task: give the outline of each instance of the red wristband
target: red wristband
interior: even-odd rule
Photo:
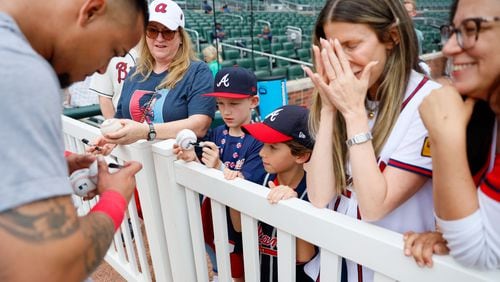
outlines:
[[[104,192],[100,195],[99,201],[91,210],[91,212],[101,212],[105,214],[110,217],[113,221],[115,226],[115,232],[119,227],[124,217],[125,211],[127,206],[127,202],[125,198],[118,192],[113,190],[108,190]]]

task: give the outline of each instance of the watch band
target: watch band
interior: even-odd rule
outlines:
[[[354,145],[362,144],[369,141],[373,139],[371,132],[365,132],[367,133],[362,133],[354,135],[353,137],[345,141],[348,148],[352,147]]]
[[[156,133],[153,123],[148,123],[149,127],[149,131],[147,137],[147,141],[151,141],[155,140],[156,136]]]

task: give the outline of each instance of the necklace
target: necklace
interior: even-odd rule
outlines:
[[[367,115],[369,119],[373,119],[375,116],[378,110],[379,103],[378,101],[374,101],[367,99],[365,99],[365,107],[367,111]]]

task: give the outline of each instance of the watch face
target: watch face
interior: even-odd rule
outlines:
[[[151,141],[155,139],[156,137],[156,132],[154,131],[150,132],[148,134],[148,141]]]

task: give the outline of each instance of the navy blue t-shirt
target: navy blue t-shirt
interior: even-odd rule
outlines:
[[[258,233],[259,231],[259,244],[260,260],[261,282],[278,282],[277,253],[278,252],[277,245],[277,231],[274,227],[263,222],[259,222]],[[296,264],[296,281],[305,282],[309,281],[312,282],[315,281],[309,277],[305,272],[304,268],[307,262]],[[300,182],[295,190],[297,193],[299,199],[309,202],[306,189],[306,174],[304,171],[304,175]],[[276,174],[274,174],[269,176],[269,181],[274,181],[276,178]],[[267,183],[265,183],[266,187]]]
[[[234,170],[238,170],[243,174],[244,179],[258,184],[262,184],[266,175],[259,152],[263,146],[263,144],[247,133],[242,137],[229,135],[229,128],[225,125],[221,125],[207,132],[207,134],[202,140],[214,142],[219,148],[219,157],[227,168]],[[232,252],[237,253],[242,253],[242,240],[241,233],[235,230],[230,217],[229,210],[227,207],[226,212],[228,231],[228,239],[234,248]],[[211,217],[205,215],[201,217],[205,221],[209,220]],[[206,199],[204,203],[204,205],[209,205],[209,199]],[[203,224],[211,224],[207,222]]]
[[[246,133],[243,137],[229,135],[229,128],[225,125],[221,125],[209,131],[204,139],[215,143],[219,148],[219,158],[221,159],[225,166],[232,170],[240,170],[246,180],[259,184],[261,184],[266,174],[263,165],[262,160],[259,154],[263,144],[252,136]]]
[[[191,63],[183,78],[171,89],[161,89],[156,91],[154,104],[152,102],[152,115],[151,119],[155,123],[167,122],[185,119],[194,114],[202,114],[207,115],[213,118],[216,110],[216,103],[214,97],[206,97],[201,94],[213,92],[213,77],[211,71],[205,63],[196,61]],[[132,119],[139,122],[145,113],[144,109],[150,100],[152,94],[163,79],[168,75],[168,70],[158,74],[153,72],[145,81],[141,74],[133,75],[137,69],[135,67],[131,69],[124,83],[121,96],[119,100],[115,117]]]

